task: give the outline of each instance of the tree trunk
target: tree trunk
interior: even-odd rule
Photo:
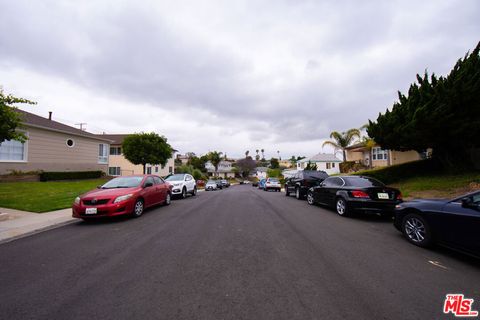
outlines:
[[[346,162],[346,153],[345,149],[342,149],[343,155],[343,162]]]
[[[143,174],[146,174],[146,164],[142,164],[143,168]]]

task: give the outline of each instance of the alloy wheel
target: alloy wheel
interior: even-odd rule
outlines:
[[[134,216],[136,217],[140,217],[143,213],[144,209],[144,205],[142,200],[138,200],[135,202],[134,209]]]
[[[170,193],[167,193],[167,195],[165,201],[165,205],[170,205],[171,201],[171,197]]]
[[[341,198],[337,200],[336,205],[336,209],[338,214],[342,216],[344,216],[346,212],[346,204],[344,199]]]
[[[315,204],[314,203],[314,200],[312,192],[308,192],[307,197],[307,203],[311,205]]]
[[[405,233],[410,240],[415,243],[419,243],[420,244],[426,240],[427,234],[426,228],[424,224],[421,220],[416,217],[412,216],[413,217],[410,217],[405,220],[404,227]]]

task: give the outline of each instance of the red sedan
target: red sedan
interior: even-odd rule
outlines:
[[[72,216],[76,218],[86,219],[98,217],[106,217],[131,214],[135,217],[140,217],[143,213],[145,208],[160,204],[170,205],[172,186],[159,177],[154,175],[139,175],[135,176],[116,177],[97,189],[88,192],[76,198],[72,207]]]

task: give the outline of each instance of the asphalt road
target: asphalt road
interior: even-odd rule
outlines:
[[[309,319],[454,319],[441,314],[446,293],[462,293],[475,300],[474,308],[480,310],[480,262],[445,249],[427,250],[415,247],[406,242],[389,221],[375,217],[363,218],[342,218],[329,210],[287,197],[283,193],[262,191],[250,186],[234,186],[225,190],[201,193],[196,196],[173,202],[171,206],[154,208],[138,219],[118,219],[93,223],[80,222],[0,245],[0,319]]]

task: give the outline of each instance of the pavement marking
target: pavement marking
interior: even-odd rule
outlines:
[[[433,265],[443,269],[448,270],[448,268],[447,267],[442,265],[441,263],[437,261],[433,261],[429,260],[428,262]]]

